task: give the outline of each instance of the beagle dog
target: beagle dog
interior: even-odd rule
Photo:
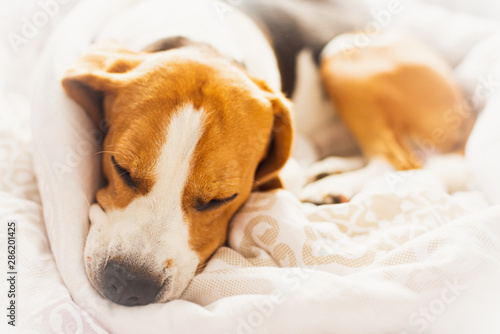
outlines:
[[[432,138],[435,128],[440,130],[435,150],[460,148],[470,129],[470,123],[447,123],[446,114],[466,105],[445,63],[424,46],[404,36],[390,36],[364,48],[346,47],[343,42],[357,34],[337,36],[366,19],[361,10],[341,7],[333,1],[267,0],[240,1],[230,6],[221,2],[199,1],[150,1],[142,1],[121,13],[96,37],[97,43],[65,73],[62,84],[69,97],[79,104],[97,124],[105,123],[108,129],[103,144],[102,169],[106,184],[97,193],[89,214],[91,224],[84,252],[88,277],[98,291],[113,302],[128,306],[168,301],[179,298],[197,271],[226,240],[228,223],[252,191],[274,189],[284,186],[279,174],[291,155],[294,136],[291,103],[301,75],[299,67],[301,51],[306,50],[319,67],[324,87],[346,126],[368,160],[402,169],[419,167],[422,158],[415,154],[416,141]],[[343,188],[325,190],[315,182],[307,186],[304,199],[320,203],[332,190],[342,194]],[[294,110],[306,120],[309,109]],[[352,160],[349,169],[363,167]],[[327,173],[336,172],[327,163]]]

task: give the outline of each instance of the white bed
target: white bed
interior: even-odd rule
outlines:
[[[66,97],[60,86],[61,73],[91,44],[93,32],[99,30],[115,10],[129,5],[137,0],[90,1],[60,4],[58,13],[17,51],[7,39],[0,44],[1,87],[0,96],[0,215],[3,221],[16,220],[18,228],[18,324],[22,333],[418,333],[500,333],[500,156],[500,33],[500,21],[493,20],[494,1],[475,1],[475,14],[491,17],[475,17],[419,1],[401,1],[402,12],[391,17],[390,26],[408,31],[437,48],[454,66],[457,79],[482,114],[468,144],[466,158],[470,171],[470,190],[447,195],[441,182],[425,171],[386,175],[346,204],[316,207],[299,203],[289,192],[254,193],[231,223],[229,246],[219,249],[201,274],[195,277],[179,301],[128,308],[108,302],[93,289],[86,277],[82,253],[88,226],[88,206],[100,182],[99,161],[93,142],[99,135],[81,109]],[[5,33],[21,30],[23,17],[31,18],[40,8],[36,2],[19,2],[3,21]],[[372,1],[373,11],[388,8],[383,1]],[[458,9],[467,9],[467,2],[453,3]],[[6,281],[2,280],[1,291],[7,291]],[[432,1],[451,6],[451,1]],[[2,228],[2,245],[5,239],[6,228]]]

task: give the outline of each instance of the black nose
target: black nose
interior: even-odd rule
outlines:
[[[103,287],[103,293],[107,298],[116,303],[127,306],[144,305],[151,303],[158,293],[162,286],[153,281],[142,277],[138,274],[130,271],[120,264],[112,261],[109,261],[103,272],[103,277],[102,281]]]

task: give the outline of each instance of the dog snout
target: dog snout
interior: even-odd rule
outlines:
[[[129,270],[124,265],[117,262],[109,261],[103,272],[102,281],[103,289],[103,293],[107,298],[116,303],[121,305],[128,306],[145,305],[153,302],[162,287],[161,283],[147,277],[143,274]]]

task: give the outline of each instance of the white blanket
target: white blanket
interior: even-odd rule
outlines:
[[[316,207],[301,204],[288,192],[255,193],[232,220],[228,245],[218,250],[202,273],[195,277],[179,301],[129,308],[114,304],[101,297],[87,281],[82,254],[88,226],[88,208],[100,181],[97,147],[93,144],[100,135],[79,107],[65,96],[60,86],[61,73],[90,45],[94,34],[117,11],[136,0],[90,0],[79,4],[53,34],[39,63],[32,96],[33,156],[41,201],[36,191],[30,160],[29,138],[18,135],[27,118],[1,114],[14,120],[0,134],[0,156],[10,157],[0,168],[2,179],[0,198],[2,219],[17,221],[19,250],[18,317],[25,333],[246,333],[500,333],[500,207],[491,204],[500,204],[500,135],[496,128],[500,121],[500,92],[497,88],[500,79],[499,24],[412,1],[403,3],[401,12],[391,18],[390,26],[409,30],[441,51],[456,67],[456,74],[477,109],[483,112],[469,144],[467,156],[476,190],[448,195],[438,187],[405,187],[413,177],[430,178],[427,173],[385,175],[380,183],[397,180],[397,186],[376,188],[358,195],[348,204]],[[0,103],[12,108],[18,105],[14,96],[1,96]]]

